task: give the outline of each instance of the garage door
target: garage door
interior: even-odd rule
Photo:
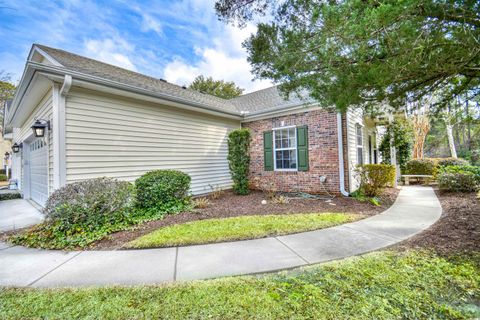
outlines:
[[[48,196],[48,168],[47,147],[46,142],[42,139],[38,139],[30,144],[30,191],[31,199],[40,205],[44,206],[47,200]]]

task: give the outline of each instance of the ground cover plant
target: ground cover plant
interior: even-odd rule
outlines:
[[[45,222],[20,233],[13,234],[8,238],[12,243],[26,246],[53,249],[67,249],[84,248],[112,233],[128,229],[143,222],[160,219],[167,214],[175,213],[189,208],[189,201],[187,194],[190,184],[190,177],[180,172],[171,170],[157,171],[147,173],[136,181],[135,188],[131,183],[108,178],[100,178],[87,180],[69,184],[57,190],[50,196],[44,209],[46,217]]]
[[[197,221],[174,225],[159,229],[143,236],[129,243],[125,246],[132,248],[141,248],[160,247],[177,246],[198,244],[236,240],[262,238],[268,236],[274,236],[325,228],[357,220],[364,216],[356,214],[332,213],[323,213],[319,214],[300,214],[282,215],[244,216],[222,219],[210,219]]]
[[[409,319],[439,318],[444,319],[466,319],[480,316],[474,302],[479,300],[480,274],[473,260],[465,258],[452,261],[429,252],[413,251],[401,252],[383,251],[345,260],[274,275],[241,277],[153,286],[59,289],[44,289],[6,288],[0,289],[0,318],[5,319],[32,318],[63,319],[68,318],[82,319],[87,318],[117,319],[136,318],[178,319],[388,319],[396,318]]]

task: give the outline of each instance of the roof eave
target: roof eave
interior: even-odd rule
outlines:
[[[108,87],[127,91],[142,95],[148,96],[159,99],[194,107],[197,109],[216,113],[240,120],[243,119],[241,112],[232,112],[222,109],[213,107],[199,103],[166,94],[156,92],[130,85],[86,74],[61,67],[44,65],[39,63],[30,62],[29,65],[44,75],[56,75],[63,76],[67,74],[72,76],[74,80],[78,81],[79,80],[93,83]]]

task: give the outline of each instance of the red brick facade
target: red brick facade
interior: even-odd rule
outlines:
[[[250,180],[253,188],[275,189],[279,191],[299,191],[313,193],[325,193],[320,181],[320,176],[326,176],[325,186],[330,193],[340,193],[339,179],[338,142],[337,129],[337,113],[323,110],[315,110],[307,112],[244,123],[242,126],[251,130],[252,136],[250,151],[251,160],[250,169]],[[264,171],[263,132],[271,130],[275,127],[280,127],[283,121],[283,125],[308,126],[309,171],[284,172],[280,171]]]

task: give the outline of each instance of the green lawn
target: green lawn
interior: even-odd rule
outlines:
[[[480,317],[479,307],[474,305],[480,300],[480,275],[476,258],[463,258],[450,261],[427,252],[412,251],[404,253],[384,251],[300,270],[278,274],[255,277],[251,276],[173,284],[165,286],[152,286],[67,289],[0,289],[0,319],[85,319],[141,319],[145,318],[166,319],[370,319],[456,319]]]
[[[245,239],[252,239],[319,229],[333,226],[360,219],[363,216],[356,214],[332,213],[323,213],[319,214],[302,214],[280,215],[248,216],[244,216],[221,219],[212,219],[196,221],[166,227],[159,229],[132,241],[125,247],[138,248],[165,247],[172,246],[198,244]]]

